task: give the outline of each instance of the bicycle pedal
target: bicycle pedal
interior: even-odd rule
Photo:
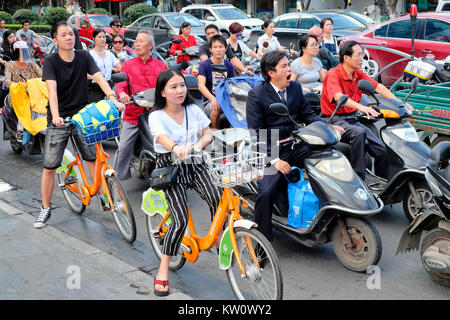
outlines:
[[[77,182],[77,181],[76,177],[70,176],[66,177],[64,180],[64,184],[67,185],[73,184]]]

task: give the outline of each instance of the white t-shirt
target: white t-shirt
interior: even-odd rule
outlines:
[[[276,36],[272,36],[272,37],[270,40],[266,34],[264,34],[258,38],[258,46],[259,48],[263,48],[263,54],[273,51],[277,50],[281,46]],[[268,47],[264,47],[263,44],[266,40],[268,43]]]
[[[101,72],[103,76],[106,80],[110,80],[111,78],[112,70],[114,67],[119,62],[117,58],[108,50],[105,51],[106,55],[104,59],[103,59],[98,55],[96,51],[92,49],[89,52],[93,58]]]
[[[202,130],[209,126],[210,120],[200,108],[196,104],[186,105],[185,112],[187,112],[188,122],[188,130],[186,130],[186,113],[182,124],[180,125],[163,110],[152,111],[149,116],[149,124],[151,133],[154,139],[154,148],[157,153],[166,153],[171,152],[157,142],[157,137],[162,134],[166,135],[173,140],[173,142],[181,146],[189,146],[194,144],[200,140]],[[188,132],[186,137],[186,131]]]

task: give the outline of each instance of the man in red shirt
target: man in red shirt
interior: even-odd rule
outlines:
[[[341,141],[349,143],[350,147],[351,157],[350,161],[356,172],[364,179],[366,170],[365,157],[365,153],[366,149],[375,159],[375,174],[384,178],[388,178],[389,170],[387,152],[384,144],[370,129],[359,122],[355,111],[361,111],[368,115],[376,117],[380,114],[372,108],[364,105],[364,100],[361,104],[362,92],[357,86],[359,80],[364,79],[370,81],[374,86],[377,93],[387,99],[397,99],[385,86],[375,81],[369,77],[361,70],[361,66],[364,53],[360,45],[355,41],[348,41],[339,49],[340,63],[337,67],[327,72],[323,84],[323,88],[321,98],[321,110],[324,115],[329,116],[332,114],[336,106],[336,102],[343,94],[347,94],[349,98],[345,106],[340,109],[333,120],[333,124],[343,127],[345,131],[342,136]],[[369,142],[365,146],[365,140]],[[408,108],[413,108],[407,104]]]
[[[138,56],[125,62],[122,66],[121,71],[126,73],[129,82],[136,92],[140,92],[148,89],[155,88],[158,76],[162,72],[168,68],[163,62],[151,57],[151,51],[154,45],[154,40],[152,35],[145,31],[141,31],[136,38],[135,43],[135,50]],[[144,109],[133,104],[128,104],[124,112],[122,129],[120,135],[120,142],[115,156],[114,167],[120,180],[125,180],[131,178],[130,165],[130,155],[134,147],[138,134],[138,117],[143,113]],[[116,85],[116,90],[120,101],[124,103],[130,102],[130,97],[133,93],[127,82],[121,82]]]

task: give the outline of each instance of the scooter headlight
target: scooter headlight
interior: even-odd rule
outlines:
[[[352,167],[346,157],[342,155],[336,157],[336,158],[320,160],[315,166],[315,168],[329,176],[341,181],[348,182],[354,180],[354,171]]]
[[[325,140],[320,137],[315,135],[301,134],[301,138],[308,144],[313,145],[326,145]]]
[[[396,129],[393,129],[392,132],[394,134],[401,139],[408,142],[416,142],[420,141],[416,131],[415,131],[414,127],[410,126],[411,127],[404,127]]]

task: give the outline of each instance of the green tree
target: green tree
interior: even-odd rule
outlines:
[[[13,16],[15,23],[22,24],[23,21],[28,20],[31,22],[29,23],[34,23],[32,22],[39,23],[40,21],[40,16],[35,12],[29,9],[20,9],[15,12]]]
[[[141,17],[149,14],[158,12],[158,10],[153,6],[149,5],[145,3],[141,3],[139,4],[133,5],[126,9],[124,13],[124,17],[125,17],[124,22],[127,26],[128,25],[132,23],[136,20]]]
[[[48,10],[48,11],[44,13],[43,18],[43,22],[50,25],[55,25],[57,22],[62,21],[66,21],[70,15],[64,8],[52,8]]]

